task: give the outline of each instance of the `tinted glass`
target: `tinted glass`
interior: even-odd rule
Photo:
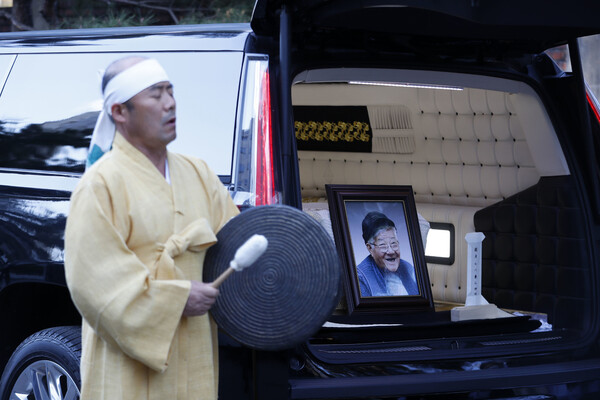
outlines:
[[[570,58],[569,47],[568,45],[563,45],[546,50],[546,52],[555,62],[560,69],[566,72],[572,72],[572,67]]]
[[[600,96],[600,35],[594,35],[592,36],[584,37],[579,39],[579,43],[582,62],[582,66],[585,79],[589,87],[598,99]]]
[[[580,52],[583,71],[585,80],[588,87],[598,99],[600,95],[600,35],[592,35],[590,36],[582,37],[578,39],[578,43]],[[545,52],[551,56],[560,68],[566,72],[572,72],[572,67],[570,59],[569,49],[568,45],[565,45],[549,49]]]
[[[122,54],[101,53],[97,54],[31,54],[18,56],[0,99],[0,167],[9,168],[45,170],[73,173],[83,172],[89,142],[102,102],[100,87],[100,79],[103,69]],[[178,139],[170,146],[172,150],[201,157],[220,175],[230,175],[237,94],[242,58],[241,53],[169,53],[151,54],[147,53],[143,55],[157,58],[167,71],[174,86],[177,106]],[[0,59],[0,75],[3,66]]]
[[[15,57],[14,55],[0,55],[0,93],[2,92],[2,88],[4,84],[9,72],[12,65],[14,61]]]

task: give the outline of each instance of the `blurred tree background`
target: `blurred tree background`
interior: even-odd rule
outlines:
[[[11,0],[1,0],[0,5],[4,6],[0,11],[0,31],[15,31],[53,29],[115,27],[149,25],[195,24],[214,23],[249,22],[255,0]]]

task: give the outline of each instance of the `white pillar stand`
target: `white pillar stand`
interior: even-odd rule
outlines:
[[[456,307],[451,310],[451,321],[457,321],[475,319],[484,319],[508,317],[512,315],[497,308],[494,304],[490,304],[481,294],[482,253],[482,242],[485,237],[483,233],[479,232],[471,232],[466,234],[465,239],[468,243],[467,264],[467,293],[464,307]]]
[[[482,242],[485,236],[482,232],[471,232],[466,234],[465,239],[468,243],[467,258],[467,294],[465,304],[465,306],[480,305],[484,305],[488,304],[487,300],[481,295],[481,283],[482,261],[481,255],[482,249]]]

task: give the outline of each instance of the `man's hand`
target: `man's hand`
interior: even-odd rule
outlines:
[[[209,284],[204,283],[192,280],[190,293],[182,315],[185,317],[197,316],[205,314],[213,305],[219,293],[218,289],[214,288]]]

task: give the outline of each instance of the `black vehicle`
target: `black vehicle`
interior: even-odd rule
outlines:
[[[250,25],[212,25],[10,33],[0,35],[0,264],[0,358],[2,399],[78,399],[79,316],[66,289],[63,266],[63,234],[70,193],[84,170],[86,151],[101,104],[98,71],[123,54],[140,54],[157,58],[172,78],[178,103],[178,138],[171,149],[204,158],[230,190],[240,208],[283,203],[303,209],[332,231],[344,269],[344,297],[328,322],[316,334],[294,349],[274,353],[246,348],[224,334],[221,339],[221,399],[548,398],[596,398],[600,392],[600,255],[598,251],[600,220],[600,107],[592,92],[586,89],[580,53],[580,37],[600,33],[600,3],[544,1],[402,0],[258,1]],[[359,262],[326,198],[328,185],[409,186],[418,212],[433,230],[447,233],[439,245],[447,254],[425,253],[427,284],[433,306],[406,312],[405,301],[362,299],[352,268]],[[464,305],[468,294],[466,233],[483,232],[481,291],[486,300],[511,313],[511,317],[452,321],[450,308]],[[573,71],[563,72],[545,51],[567,44]],[[358,120],[369,132],[360,146],[336,131]]]

